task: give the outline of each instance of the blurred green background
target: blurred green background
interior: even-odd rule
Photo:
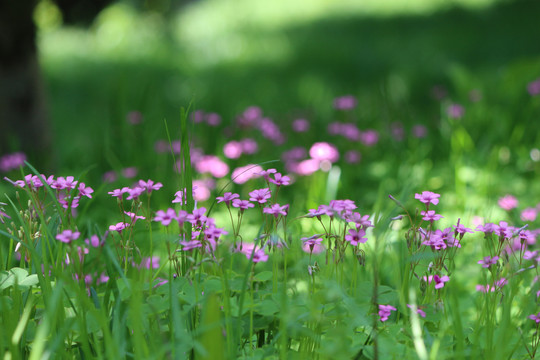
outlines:
[[[540,168],[534,150],[539,144],[539,99],[527,93],[527,84],[540,76],[540,1],[469,0],[368,0],[362,1],[286,0],[114,1],[85,26],[63,24],[61,12],[52,0],[41,0],[33,16],[39,29],[38,44],[53,131],[59,176],[89,170],[87,183],[98,187],[104,173],[136,165],[139,177],[163,181],[172,175],[172,159],[154,152],[155,141],[166,138],[165,120],[174,139],[179,138],[179,115],[181,106],[218,113],[224,119],[221,127],[192,126],[194,144],[204,148],[205,153],[223,157],[224,132],[235,134],[234,121],[248,106],[257,105],[290,136],[278,153],[270,146],[248,162],[278,160],[281,152],[301,143],[308,148],[315,141],[339,142],[343,140],[327,135],[327,123],[338,120],[352,121],[361,129],[376,128],[382,138],[378,146],[360,149],[363,157],[359,165],[342,165],[338,198],[350,197],[371,206],[382,192],[401,192],[405,187],[455,193],[453,204],[463,211],[465,199],[495,199],[508,191],[522,196],[538,189],[535,180]],[[420,140],[407,135],[404,141],[393,141],[389,130],[398,122],[409,133],[413,125],[422,124],[428,128],[428,137]],[[358,107],[350,113],[336,112],[332,106],[333,98],[352,93],[358,100]],[[290,122],[300,116],[311,121],[311,132],[299,135],[291,134]],[[459,121],[449,121],[445,108],[454,102],[464,106],[467,114]],[[144,122],[134,127],[125,120],[130,111],[140,111]],[[446,97],[435,98],[443,89]]]

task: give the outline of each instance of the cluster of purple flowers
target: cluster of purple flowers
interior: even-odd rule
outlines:
[[[19,167],[24,166],[24,163],[27,159],[25,154],[21,152],[14,152],[16,153],[7,154],[1,157],[0,158],[0,172],[8,172],[12,170],[18,169]]]

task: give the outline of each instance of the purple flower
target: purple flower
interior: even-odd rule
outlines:
[[[152,191],[156,191],[163,187],[162,183],[154,183],[154,181],[149,179],[148,181],[139,180],[138,185],[140,188],[144,189],[147,193],[151,193]]]
[[[81,182],[78,187],[79,195],[81,196],[85,196],[89,198],[92,198],[91,194],[95,191],[90,187],[86,187],[86,185],[85,184]]]
[[[449,277],[445,275],[441,277],[438,275],[430,275],[428,276],[424,276],[423,279],[429,284],[430,284],[435,281],[435,289],[440,289],[444,287],[445,283],[449,281]]]
[[[292,122],[292,127],[293,131],[298,132],[304,132],[308,131],[310,126],[309,122],[305,119],[299,118],[301,119],[297,119]]]
[[[503,210],[507,210],[508,211],[517,207],[518,205],[518,201],[514,196],[510,195],[505,195],[505,196],[501,198],[498,200],[498,204]]]
[[[421,215],[423,215],[423,217],[422,219],[426,221],[436,221],[444,217],[442,215],[436,214],[434,210],[429,210],[427,211],[421,211]]]
[[[539,95],[540,93],[540,78],[537,79],[528,84],[527,89],[530,95],[532,96]]]
[[[255,263],[261,262],[265,262],[268,260],[269,256],[265,253],[264,248],[257,249],[255,244],[251,243],[244,243],[238,247],[237,250],[238,251],[244,254],[247,258],[247,259],[251,259],[252,253],[253,255],[252,261]]]
[[[209,219],[203,214],[206,212],[206,208],[202,207],[201,208],[193,210],[192,214],[188,214],[186,217],[186,220],[191,223],[194,227],[200,227]]]
[[[303,243],[303,248],[309,248],[309,253],[314,252],[314,251],[317,246],[317,250],[320,250],[318,249],[321,245],[322,240],[323,242],[322,234],[317,234],[310,237],[305,237],[300,239]]]
[[[226,157],[230,159],[237,159],[241,156],[243,151],[241,143],[237,141],[230,141],[224,145],[223,152],[225,156]]]
[[[334,99],[334,108],[338,110],[350,110],[354,109],[357,105],[357,101],[355,97],[352,95],[345,95]]]
[[[247,200],[234,199],[232,202],[232,206],[238,208],[242,211],[246,210],[249,208],[253,208],[254,206],[254,204],[253,204]]]
[[[240,197],[239,194],[228,192],[227,192],[223,194],[224,195],[216,198],[216,199],[218,203],[224,202],[228,207],[232,201]]]
[[[416,312],[423,318],[427,317],[426,316],[426,313],[422,310],[423,309],[417,308]],[[406,306],[412,310],[413,308],[414,307],[410,304],[406,304],[408,305]]]
[[[415,195],[415,199],[417,199],[423,203],[426,204],[433,203],[431,204],[436,205],[440,202],[439,201],[440,194],[435,193],[428,191],[424,191],[420,194],[416,193]]]
[[[499,258],[498,256],[495,256],[492,258],[488,256],[487,256],[482,259],[484,260],[480,260],[479,259],[478,264],[481,264],[483,268],[488,268],[492,265],[496,265]]]
[[[328,161],[332,163],[336,162],[339,158],[339,152],[335,146],[326,142],[320,142],[313,144],[309,151],[310,158],[320,161]]]
[[[75,232],[71,230],[65,230],[61,233],[56,235],[56,239],[62,242],[69,244],[80,237],[80,232],[76,231]]]
[[[237,184],[243,184],[249,180],[258,176],[263,169],[258,165],[250,164],[245,166],[237,168],[233,171],[231,177],[233,181]]]
[[[274,175],[274,179],[269,178],[268,181],[278,186],[285,185],[289,185],[290,183],[290,178],[287,176],[282,176],[282,174],[281,173],[277,173]]]
[[[540,313],[536,314],[533,314],[528,316],[529,319],[534,320],[537,324],[540,323]]]
[[[385,322],[389,317],[391,315],[391,311],[395,311],[398,310],[394,307],[390,305],[379,305],[379,310],[378,315],[380,316],[380,320],[381,322]]]
[[[132,188],[128,188],[128,192],[127,190],[128,195],[127,200],[134,200],[136,199],[145,192],[145,188],[139,187],[137,185],[137,187],[130,189]]]
[[[253,191],[249,193],[250,197],[250,201],[258,202],[260,204],[266,203],[271,197],[271,192],[269,188],[265,188],[261,189],[258,189]]]
[[[449,118],[455,119],[459,119],[463,117],[465,112],[465,110],[463,106],[458,104],[451,104],[447,109],[447,114]]]
[[[360,243],[364,243],[368,240],[365,236],[365,230],[363,229],[349,229],[349,234],[345,235],[345,240],[352,244],[350,245],[356,246]]]
[[[202,247],[202,243],[198,240],[193,240],[189,241],[183,241],[179,243],[182,245],[182,250],[184,251],[188,251],[193,250],[193,249]]]
[[[26,161],[26,156],[24,153],[20,152],[15,152],[17,153],[8,154],[1,157],[0,158],[0,171],[4,172],[8,172],[12,170],[18,169],[20,166],[24,166],[24,161]]]
[[[463,225],[462,224],[458,224],[458,225],[454,227],[455,231],[460,234],[471,233],[475,232],[471,229],[467,228]]]
[[[521,213],[521,220],[524,221],[535,221],[537,217],[538,211],[536,208],[525,208]]]
[[[120,233],[122,230],[130,226],[130,223],[120,222],[114,225],[110,225],[109,228],[110,231],[116,231]]]
[[[107,193],[114,197],[118,197],[121,198],[124,193],[128,193],[130,190],[130,188],[126,187],[124,187],[120,189],[115,189],[111,192],[109,192]]]
[[[274,215],[277,218],[279,215],[286,216],[289,208],[289,205],[280,206],[278,203],[274,204],[269,208],[264,208],[263,211],[265,213]]]

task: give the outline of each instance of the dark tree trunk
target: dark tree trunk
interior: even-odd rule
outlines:
[[[48,121],[44,98],[44,93],[36,47],[36,29],[33,19],[33,11],[37,1],[31,0],[0,0],[0,154],[21,150],[26,153],[37,168],[44,171],[50,171],[53,162],[51,133],[48,125]]]

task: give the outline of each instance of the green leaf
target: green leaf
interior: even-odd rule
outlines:
[[[254,276],[253,280],[258,282],[262,282],[267,281],[273,278],[273,272],[271,271],[262,271]]]

